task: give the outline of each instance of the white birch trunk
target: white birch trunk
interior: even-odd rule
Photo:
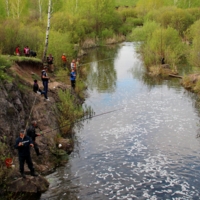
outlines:
[[[47,51],[48,47],[48,41],[49,37],[50,25],[51,12],[52,0],[49,0],[48,10],[47,25],[46,33],[45,44],[43,55],[43,60],[42,58],[43,62],[45,62],[46,58]]]
[[[10,5],[11,11],[13,18],[14,19],[18,18],[19,19],[24,6],[22,0],[16,0],[11,2],[10,0]]]
[[[39,14],[40,18],[39,16],[40,22],[42,19],[42,4],[43,0],[38,0]]]
[[[9,0],[5,0],[6,6],[6,10],[8,18],[10,15],[9,4]]]

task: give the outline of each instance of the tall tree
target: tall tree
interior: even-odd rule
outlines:
[[[43,0],[38,0],[39,14],[39,19],[41,22],[42,18],[42,6]]]
[[[9,0],[5,0],[6,8],[7,17],[11,16],[10,15],[10,9]]]
[[[11,2],[8,1],[8,6],[10,2],[10,5],[10,10],[12,14],[13,19],[19,18],[17,19],[19,19],[23,9],[26,3],[25,4],[24,0],[16,0]]]
[[[52,10],[52,0],[49,0],[48,9],[47,25],[46,34],[45,43],[43,55],[43,60],[42,58],[43,62],[45,62],[47,52],[48,46],[49,35],[50,27],[51,12]]]

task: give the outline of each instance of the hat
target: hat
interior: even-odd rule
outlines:
[[[20,132],[20,133],[25,134],[25,130],[21,129]]]

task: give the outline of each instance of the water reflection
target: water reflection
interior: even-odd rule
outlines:
[[[198,126],[199,118],[197,110],[195,107],[196,97],[181,87],[178,79],[174,79],[161,81],[150,81],[144,74],[144,69],[141,61],[136,51],[134,44],[130,43],[125,43],[115,49],[116,57],[107,68],[111,67],[115,74],[112,83],[107,83],[104,85],[100,83],[91,85],[88,91],[90,97],[86,100],[86,104],[92,106],[94,110],[97,114],[116,109],[118,111],[112,113],[94,118],[87,123],[83,123],[83,128],[77,132],[77,139],[79,143],[71,156],[70,161],[66,167],[59,168],[56,173],[47,177],[51,180],[51,186],[48,192],[40,198],[43,199],[56,195],[56,199],[75,199],[88,200],[99,199],[103,200],[112,199],[140,199],[174,199],[178,200],[187,199],[199,199],[200,185],[200,173],[199,169],[200,163],[199,155],[200,147],[199,141],[196,137],[199,128]],[[92,74],[99,74],[102,67],[99,63],[98,66],[88,78],[89,84],[94,82]],[[108,79],[100,77],[106,81]],[[93,69],[93,65],[89,66]]]

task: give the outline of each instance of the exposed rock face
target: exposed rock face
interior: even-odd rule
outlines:
[[[5,82],[0,81],[0,142],[6,144],[7,149],[0,150],[1,155],[13,158],[15,167],[10,176],[7,180],[7,187],[8,191],[17,192],[40,193],[46,191],[48,187],[48,182],[42,176],[36,177],[27,176],[27,179],[22,179],[19,173],[18,155],[17,150],[14,149],[15,140],[19,135],[19,131],[28,127],[28,126],[32,120],[36,120],[38,123],[38,128],[36,129],[36,133],[42,132],[41,136],[37,136],[36,141],[42,154],[38,157],[32,147],[31,154],[32,159],[35,169],[35,171],[40,174],[47,174],[52,172],[56,166],[57,157],[53,152],[58,148],[57,141],[57,134],[59,131],[57,120],[59,114],[56,107],[56,104],[59,100],[57,93],[59,88],[64,89],[69,87],[65,85],[56,83],[50,85],[48,95],[51,101],[45,101],[44,96],[33,92],[31,84],[33,80],[29,71],[31,70],[35,73],[39,74],[40,70],[40,65],[38,70],[36,66],[28,71],[24,65],[21,69],[17,64],[17,70],[22,74],[15,75],[13,82],[3,81]],[[8,169],[4,165],[0,168],[5,170],[5,175]],[[29,171],[25,163],[25,172]],[[25,79],[18,78],[25,76]],[[14,177],[19,177],[15,181]],[[42,86],[41,81],[38,85]],[[31,77],[27,77],[29,73]],[[34,68],[39,71],[34,71]],[[70,146],[66,144],[65,147]]]
[[[22,193],[20,192],[27,193],[42,193],[46,191],[48,189],[49,185],[48,181],[44,178],[41,176],[34,177],[30,176],[26,176],[26,178],[18,178],[18,179],[11,182],[9,184],[7,187],[7,192]]]
[[[25,125],[25,120],[28,116],[28,112],[30,108],[30,104],[29,103],[30,99],[28,95],[18,90],[17,85],[13,83],[3,82],[4,83],[0,83],[0,140],[5,142],[10,145],[8,146],[13,146],[16,138],[18,135],[19,130]]]

